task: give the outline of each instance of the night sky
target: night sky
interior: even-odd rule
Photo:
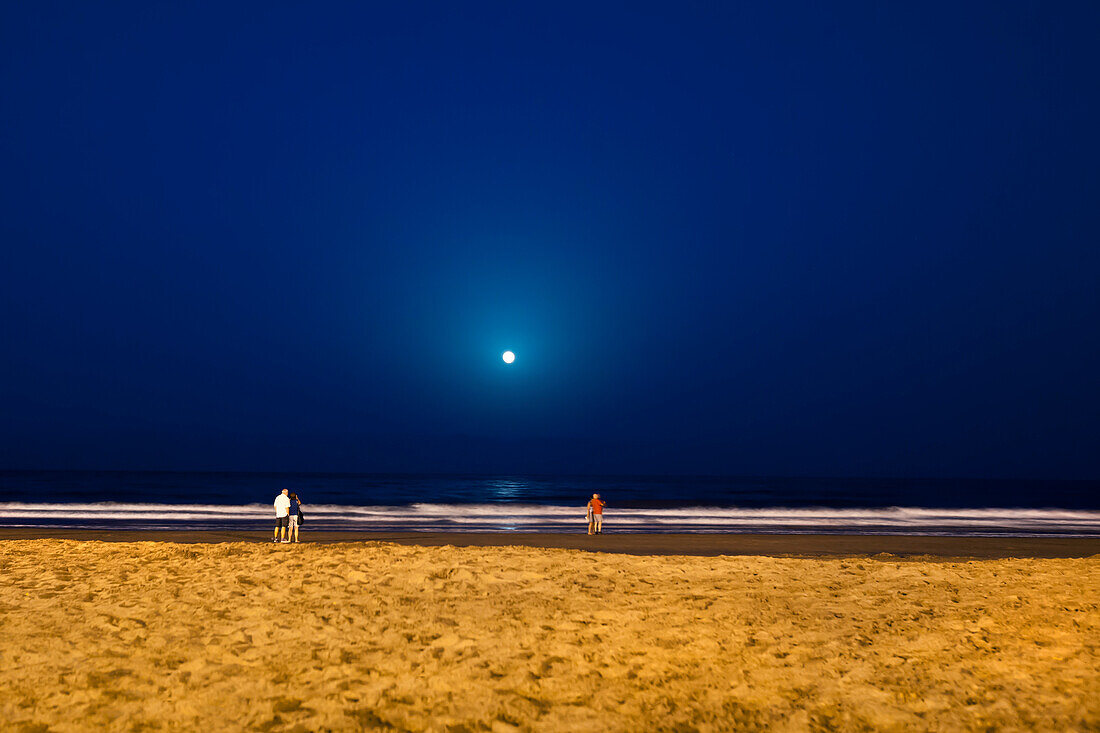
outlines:
[[[49,468],[658,473],[762,475],[1100,478],[1100,3],[563,3],[275,5],[7,2],[0,21],[0,468]]]

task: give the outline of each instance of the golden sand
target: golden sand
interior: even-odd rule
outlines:
[[[0,542],[0,729],[73,731],[162,729],[544,731],[789,729],[896,730],[1025,729],[1100,730],[1100,558],[963,561],[741,557],[645,557],[522,548],[423,548],[380,544],[304,545],[117,543],[34,540]]]

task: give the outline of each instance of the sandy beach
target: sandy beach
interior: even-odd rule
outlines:
[[[542,547],[416,545],[374,542],[286,545],[249,542],[194,543],[23,538],[0,541],[0,689],[0,728],[59,731],[169,729],[218,730],[574,730],[966,730],[989,729],[1096,730],[1100,723],[1100,556],[979,559],[874,555],[800,557],[617,554]]]

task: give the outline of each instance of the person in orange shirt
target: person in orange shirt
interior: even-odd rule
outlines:
[[[603,510],[605,503],[600,498],[600,494],[593,494],[592,499],[587,503],[588,525],[588,535],[602,534],[602,528]]]

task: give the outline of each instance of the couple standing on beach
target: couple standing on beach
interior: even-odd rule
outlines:
[[[274,542],[279,543],[299,542],[298,534],[301,517],[301,503],[296,493],[289,493],[289,489],[283,489],[274,502],[276,521]],[[280,540],[280,530],[283,534]]]

